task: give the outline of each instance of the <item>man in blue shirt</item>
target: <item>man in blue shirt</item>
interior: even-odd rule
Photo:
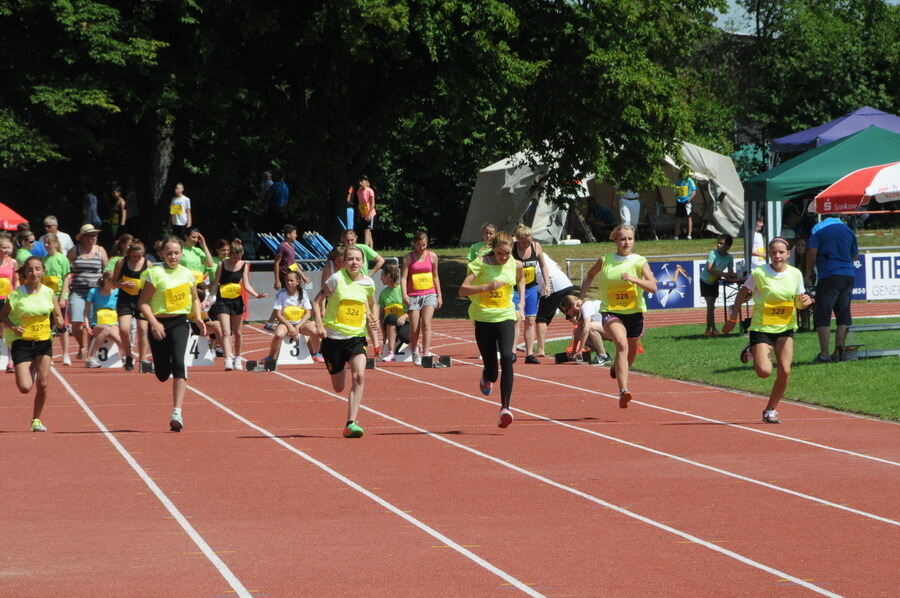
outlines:
[[[284,173],[279,170],[276,174],[276,182],[271,184],[265,194],[264,199],[266,213],[265,220],[265,224],[266,232],[278,232],[283,228],[285,207],[289,197],[289,191],[288,187],[284,181]]]
[[[826,363],[830,361],[840,361],[847,333],[852,321],[850,310],[854,278],[854,263],[858,258],[858,245],[856,236],[851,229],[838,218],[831,215],[814,227],[808,244],[807,255],[807,273],[815,266],[817,273],[814,319],[820,346],[820,351],[813,363]],[[834,356],[829,356],[829,344],[831,315],[833,311],[837,324]],[[810,287],[810,275],[806,274],[805,284]]]

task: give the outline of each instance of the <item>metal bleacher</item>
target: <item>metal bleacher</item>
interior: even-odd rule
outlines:
[[[297,263],[305,271],[312,271],[321,270],[329,252],[334,248],[320,233],[307,231],[293,242],[293,246]],[[284,236],[280,234],[264,233],[257,233],[258,237],[264,246],[273,254],[277,251],[278,247],[284,240]]]

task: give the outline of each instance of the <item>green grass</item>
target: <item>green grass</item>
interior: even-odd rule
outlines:
[[[816,334],[803,332],[795,335],[795,354],[790,381],[784,398],[841,410],[900,421],[900,390],[897,383],[897,374],[900,357],[873,358],[856,361],[813,365],[810,360],[819,352]],[[751,366],[740,363],[739,353],[746,341],[746,336],[705,337],[702,333],[703,326],[694,324],[647,329],[643,341],[648,353],[638,356],[634,370],[679,380],[692,381],[747,391],[768,396],[775,375],[765,380],[759,379]],[[900,330],[852,333],[847,344],[864,344],[869,349],[900,348]],[[549,353],[565,350],[568,340],[548,343]],[[891,320],[858,318],[853,323],[885,323]]]

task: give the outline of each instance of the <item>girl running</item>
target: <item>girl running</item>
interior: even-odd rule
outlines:
[[[418,365],[422,362],[418,349],[420,334],[422,341],[422,355],[431,356],[432,319],[434,312],[442,306],[442,296],[438,271],[438,256],[427,249],[428,241],[427,233],[418,230],[413,237],[413,250],[403,258],[400,281],[403,301],[407,308],[410,325],[410,344],[413,362]]]
[[[183,428],[182,406],[186,389],[187,369],[184,360],[190,333],[187,316],[192,313],[202,334],[206,333],[195,285],[195,278],[192,272],[179,264],[182,254],[182,241],[176,237],[168,237],[163,243],[161,251],[164,262],[145,270],[141,276],[143,286],[138,301],[140,312],[149,325],[149,342],[154,364],[154,372],[159,381],[163,382],[173,376],[173,410],[170,420],[170,430],[180,432]]]
[[[801,272],[796,268],[787,264],[789,245],[785,239],[776,236],[768,245],[769,263],[753,270],[736,297],[728,319],[723,327],[723,334],[730,332],[738,320],[741,305],[752,296],[754,301],[750,330],[750,342],[742,352],[741,360],[745,362],[752,357],[757,376],[764,379],[770,376],[773,368],[770,351],[774,348],[777,365],[776,378],[762,416],[763,423],[780,423],[776,407],[784,395],[790,376],[793,353],[793,338],[797,325],[797,310],[808,308],[813,302],[805,290]]]
[[[540,296],[550,296],[550,286],[549,277],[544,277],[543,273],[549,272],[543,253],[541,245],[533,240],[531,228],[520,223],[516,229],[512,255],[518,261],[522,262],[525,285],[524,312],[524,337],[526,357],[525,364],[539,364],[540,362],[534,354],[534,344],[536,332],[536,320]],[[542,287],[538,287],[538,268],[543,282]],[[518,303],[518,298],[514,293],[513,302]]]
[[[8,297],[18,285],[18,277],[16,273],[17,267],[16,261],[12,256],[14,249],[11,235],[5,232],[0,232],[0,309],[2,309],[6,302]],[[14,366],[11,357],[8,361],[6,371],[10,373],[14,372]],[[0,321],[0,336],[4,335],[4,325]]]
[[[287,336],[293,341],[298,340],[301,334],[307,336],[309,341],[309,349],[312,356],[320,353],[318,332],[314,322],[309,321],[312,314],[309,298],[302,288],[300,274],[295,271],[290,271],[283,277],[283,286],[276,295],[274,305],[276,316],[278,322],[267,359],[278,360],[283,340]]]
[[[51,325],[60,328],[65,324],[53,290],[41,284],[45,272],[41,258],[29,257],[18,271],[21,285],[10,292],[0,312],[0,321],[5,327],[5,339],[10,349],[10,356],[15,369],[17,387],[20,393],[27,394],[36,383],[37,388],[34,400],[31,432],[44,432],[48,430],[40,420],[45,403],[52,358],[52,338]]]
[[[399,285],[400,271],[395,264],[386,264],[382,270],[381,281],[384,287],[379,295],[377,304],[378,314],[376,319],[381,322],[385,340],[386,352],[383,352],[382,361],[391,362],[396,359],[395,353],[399,347],[400,343],[410,344],[409,326],[409,318],[404,303],[401,289]]]
[[[44,266],[45,272],[42,283],[53,290],[61,310],[65,312],[66,304],[69,293],[69,285],[70,263],[62,251],[60,242],[56,233],[47,233],[44,237],[44,244],[49,254],[44,259]],[[63,365],[71,365],[71,359],[69,355],[69,338],[68,327],[64,326],[60,331]]]
[[[96,356],[101,347],[108,339],[115,343],[122,356],[126,355],[119,328],[116,308],[119,291],[116,287],[111,273],[105,273],[100,287],[92,289],[85,305],[85,322],[90,322],[92,327],[88,329],[88,336],[93,339],[89,348],[85,365],[89,368],[98,368],[102,366]]]
[[[358,438],[363,436],[364,430],[357,421],[359,407],[363,396],[366,361],[366,320],[373,320],[375,282],[362,273],[363,251],[356,247],[349,247],[343,254],[344,267],[325,280],[313,306],[318,335],[323,338],[321,350],[335,392],[343,392],[346,384],[345,367],[349,364],[351,372],[351,386],[348,398],[347,422],[342,435],[347,438]],[[327,298],[327,307],[322,311]]]
[[[103,270],[108,262],[106,251],[98,245],[98,238],[100,231],[90,224],[85,224],[81,228],[79,233],[76,237],[76,246],[67,253],[71,266],[72,275],[68,300],[68,312],[73,328],[73,332],[78,348],[77,359],[83,359],[87,337],[87,330],[84,324],[84,308],[87,297],[91,289],[98,286]]]
[[[112,279],[119,290],[116,307],[119,329],[123,345],[124,369],[130,371],[134,369],[133,362],[133,349],[131,341],[131,329],[133,321],[137,318],[137,351],[139,360],[144,361],[147,354],[147,344],[148,326],[147,321],[140,317],[140,312],[138,306],[138,299],[142,288],[141,277],[143,273],[150,265],[145,256],[145,247],[140,240],[134,239],[131,243],[125,258],[118,261],[112,275]]]
[[[245,309],[242,293],[246,289],[249,294],[257,298],[265,298],[267,294],[257,292],[249,282],[249,265],[242,260],[244,249],[242,243],[236,239],[231,244],[229,259],[219,264],[215,280],[210,289],[210,294],[216,296],[215,311],[222,330],[222,338],[225,354],[224,369],[228,371],[241,368],[240,360],[242,340],[242,315]]]
[[[610,239],[616,243],[616,251],[598,259],[586,275],[581,287],[580,298],[585,299],[594,277],[600,274],[599,287],[602,304],[602,318],[604,330],[616,347],[615,362],[609,374],[617,380],[620,394],[619,407],[626,409],[633,396],[627,389],[629,370],[638,352],[639,340],[643,333],[643,313],[647,310],[643,291],[656,293],[657,283],[646,259],[642,256],[632,253],[635,232],[633,226],[619,225],[611,232]]]
[[[512,258],[512,237],[507,233],[498,231],[491,241],[491,252],[470,262],[467,267],[468,274],[460,287],[458,296],[470,298],[469,317],[474,323],[476,340],[484,365],[479,384],[480,391],[485,395],[490,395],[499,375],[497,355],[499,350],[502,370],[500,377],[501,397],[499,427],[506,428],[513,422],[513,413],[509,410],[514,378],[513,366],[516,331],[516,320],[524,318],[525,286],[522,263]],[[513,287],[517,287],[519,300],[517,307],[513,302]]]

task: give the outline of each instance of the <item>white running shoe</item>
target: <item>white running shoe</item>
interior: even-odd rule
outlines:
[[[227,371],[231,371],[235,369],[234,366],[234,362],[233,358],[229,357],[226,357],[224,361],[224,370]]]
[[[777,411],[773,410],[764,410],[762,417],[764,423],[776,424],[780,423]]]
[[[384,362],[391,362],[395,361],[395,356],[393,352],[389,352],[383,356],[381,360]]]
[[[85,363],[86,368],[99,368],[102,366],[96,358],[88,358]]]
[[[507,409],[502,409],[500,412],[500,417],[498,425],[501,428],[505,428],[509,426],[513,421],[514,417],[511,411]]]
[[[72,361],[70,356],[68,355],[70,354],[64,354],[62,360],[62,364],[66,366],[70,366],[72,365]]]
[[[413,352],[412,355],[412,360],[415,365],[421,365],[421,355],[417,352]]]

